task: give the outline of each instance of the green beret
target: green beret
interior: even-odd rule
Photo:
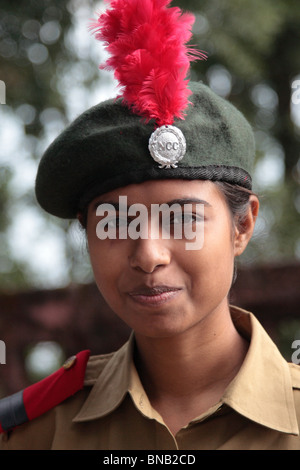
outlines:
[[[93,198],[116,188],[149,180],[177,179],[222,181],[242,186],[251,190],[251,176],[255,150],[254,137],[251,127],[242,114],[226,100],[218,96],[208,87],[201,83],[190,82],[189,87],[192,92],[185,119],[176,119],[174,124],[183,134],[186,141],[186,153],[175,167],[161,166],[151,155],[149,148],[149,140],[156,127],[155,121],[146,122],[123,104],[121,99],[108,100],[93,107],[82,114],[60,134],[44,153],[39,165],[36,181],[36,196],[39,203],[47,212],[62,218],[74,218]]]

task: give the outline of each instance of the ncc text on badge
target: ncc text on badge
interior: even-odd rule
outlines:
[[[166,465],[172,465],[177,464],[190,465],[194,464],[196,459],[194,455],[190,454],[185,454],[181,455],[175,454],[162,454],[158,455],[148,454],[145,457],[141,458],[130,456],[115,456],[111,453],[110,456],[106,456],[103,460],[103,464],[116,465],[125,465],[133,467],[138,463],[153,465],[151,464],[157,465],[161,464]]]

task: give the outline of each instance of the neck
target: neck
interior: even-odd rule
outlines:
[[[228,308],[228,315],[212,314],[194,327],[183,333],[169,337],[159,338],[142,337],[136,334],[137,351],[135,359],[137,369],[146,392],[152,403],[157,403],[166,398],[179,401],[209,393],[212,399],[222,394],[229,383],[237,373],[244,359],[247,349],[247,342],[239,335],[232,322]]]

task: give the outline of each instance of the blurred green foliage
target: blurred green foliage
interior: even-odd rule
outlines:
[[[255,235],[246,255],[241,259],[241,263],[289,262],[300,257],[299,215],[300,211],[300,167],[299,150],[300,128],[299,107],[291,107],[292,83],[300,74],[300,10],[298,1],[246,0],[174,0],[172,4],[191,11],[196,15],[193,44],[208,53],[208,61],[192,63],[191,78],[203,81],[234,103],[248,118],[254,128],[257,144],[257,160],[254,189],[262,196],[262,208]],[[16,2],[2,0],[0,7],[0,79],[6,83],[6,105],[1,105],[0,120],[6,120],[8,115],[22,121],[24,134],[21,146],[29,149],[30,158],[36,165],[41,153],[41,143],[49,133],[56,134],[70,119],[70,98],[68,94],[71,83],[87,94],[95,87],[105,87],[112,79],[99,69],[89,45],[80,48],[81,38],[74,35],[74,25],[82,9],[89,10],[92,18],[100,3],[90,0],[20,0]],[[20,193],[12,191],[13,168],[7,162],[16,155],[5,155],[5,147],[0,151],[6,163],[1,164],[0,187],[0,281],[3,289],[30,286],[36,282],[28,262],[15,258],[14,251],[8,242],[9,230],[13,222],[12,207],[20,203],[35,210],[36,204],[32,188]],[[49,227],[56,226],[59,233],[64,233],[64,252],[67,274],[66,282],[88,279],[89,274],[73,246],[74,225],[42,214]],[[84,238],[81,242],[84,252]]]

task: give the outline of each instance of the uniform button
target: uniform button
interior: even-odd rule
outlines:
[[[76,355],[74,355],[70,357],[64,362],[63,367],[66,371],[67,370],[73,367],[75,364],[77,360],[77,359]]]

